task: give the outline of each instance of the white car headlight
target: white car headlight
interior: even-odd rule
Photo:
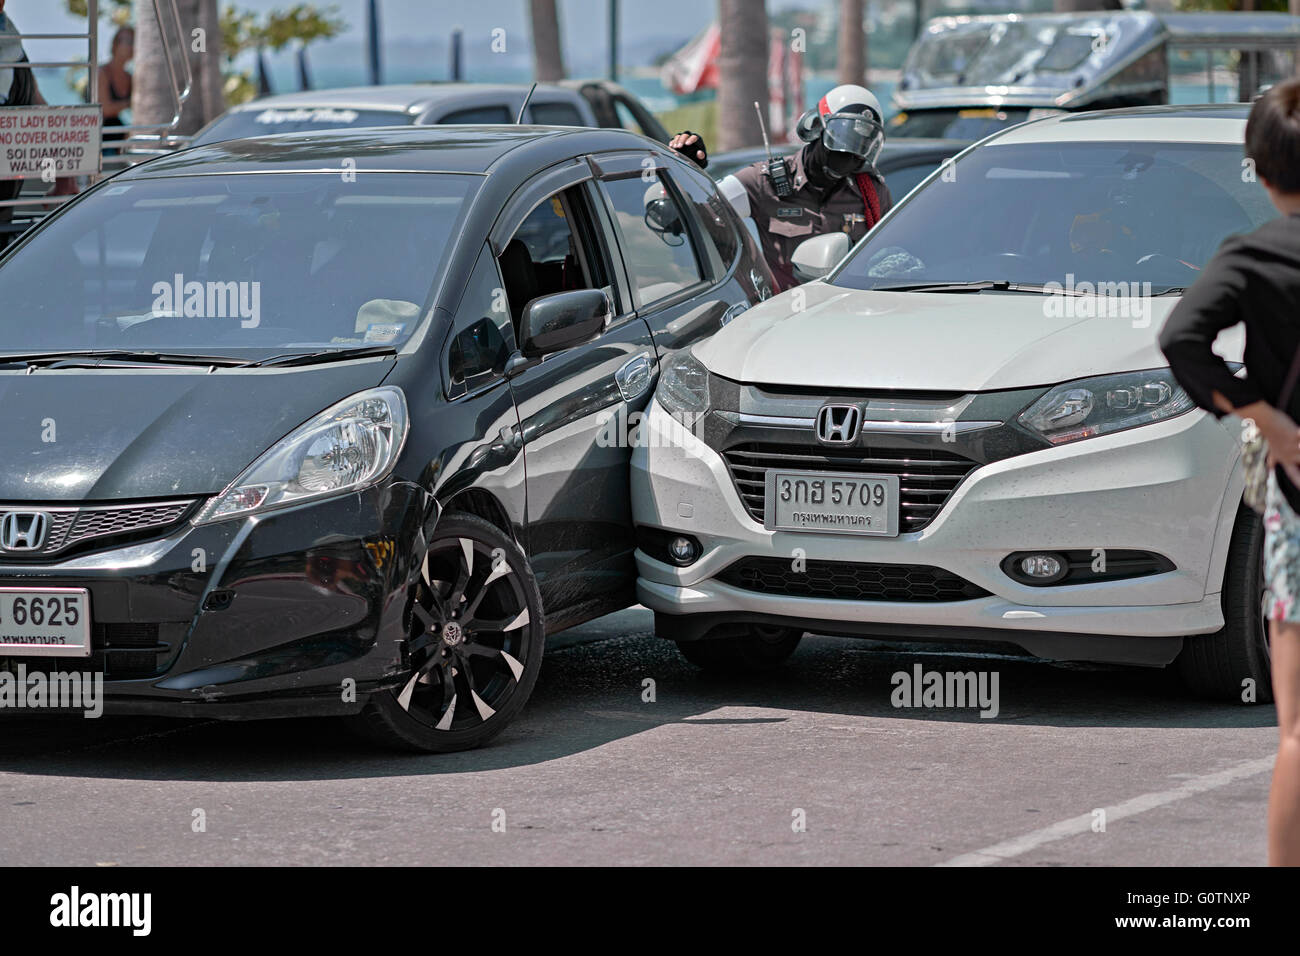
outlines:
[[[668,359],[656,393],[656,400],[679,421],[689,427],[709,410],[709,371],[687,350],[683,350]]]
[[[1178,384],[1168,367],[1122,373],[1064,383],[1052,388],[1019,415],[1018,421],[1055,445],[1111,433],[1175,417],[1193,409],[1196,405]]]
[[[226,490],[207,504],[193,521],[198,524],[252,514],[360,489],[386,476],[395,465],[407,435],[409,418],[403,392],[396,387],[380,387],[356,393],[318,414],[279,441],[254,462]]]

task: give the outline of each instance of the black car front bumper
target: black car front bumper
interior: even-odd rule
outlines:
[[[395,685],[401,678],[409,626],[408,589],[418,572],[411,559],[439,516],[435,499],[415,484],[391,480],[363,491],[258,516],[195,526],[188,521],[151,540],[82,555],[57,563],[0,563],[0,586],[83,587],[90,591],[92,655],[88,658],[2,657],[0,667],[12,671],[21,663],[27,672],[103,672],[104,712],[235,719],[356,713],[372,692]]]

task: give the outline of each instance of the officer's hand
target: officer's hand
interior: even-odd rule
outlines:
[[[682,155],[692,160],[703,169],[708,167],[707,151],[703,139],[697,134],[688,130],[675,135],[669,142],[670,147]]]

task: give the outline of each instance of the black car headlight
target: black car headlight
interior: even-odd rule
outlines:
[[[687,350],[682,350],[667,360],[656,394],[656,401],[684,426],[691,427],[708,411],[710,400],[708,370]]]
[[[1018,422],[1055,445],[1111,433],[1172,418],[1192,410],[1196,405],[1175,380],[1169,367],[1078,380],[1054,386],[1019,415]]]
[[[199,524],[256,513],[362,489],[386,476],[394,468],[408,432],[408,413],[402,390],[392,387],[381,387],[359,392],[321,412],[276,443],[243,472],[226,490],[207,503],[193,521]]]

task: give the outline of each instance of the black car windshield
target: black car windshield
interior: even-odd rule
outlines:
[[[67,350],[189,350],[243,356],[256,352],[403,344],[415,331],[457,235],[479,177],[453,174],[344,172],[182,176],[107,183],[43,227],[0,267],[0,340],[5,354]]]
[[[1243,161],[1241,145],[1125,142],[986,145],[973,151],[915,193],[861,243],[829,280],[836,285],[868,290],[939,283],[1006,282],[1026,286],[1058,285],[1085,293],[1103,283],[1127,283],[1134,295],[1168,293],[1192,284],[1225,236],[1253,229],[1277,214]]]
[[[407,113],[389,110],[368,110],[322,107],[267,107],[262,109],[231,110],[196,135],[194,145],[282,133],[369,127],[379,127],[411,125],[415,117]]]

